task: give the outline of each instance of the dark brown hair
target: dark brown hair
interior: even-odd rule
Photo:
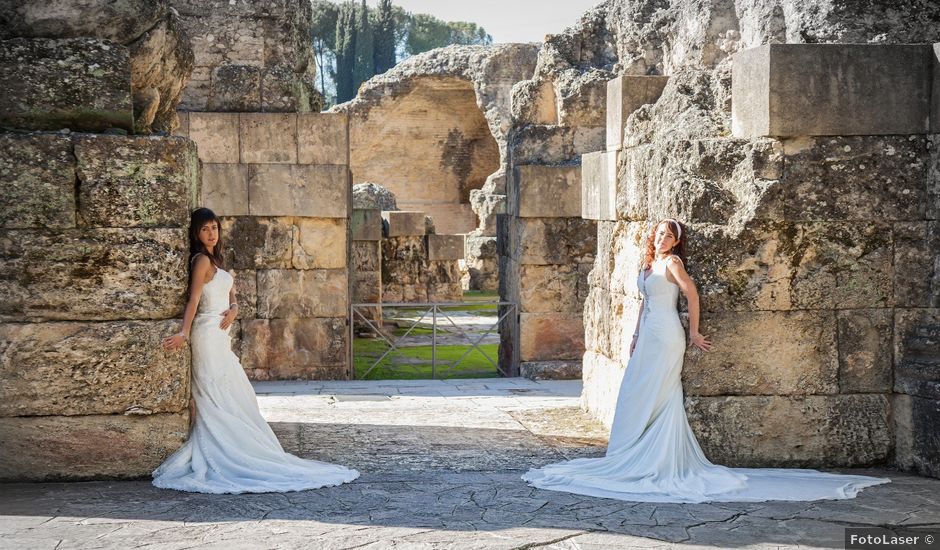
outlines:
[[[195,256],[199,254],[206,255],[216,267],[224,269],[222,226],[220,220],[213,211],[207,208],[198,208],[192,212],[190,224],[188,232],[189,242],[189,259],[188,278],[186,290],[187,296],[192,282],[192,276],[194,260]],[[198,238],[199,233],[203,226],[212,222],[218,223],[219,237],[212,253],[209,253],[205,246]]]

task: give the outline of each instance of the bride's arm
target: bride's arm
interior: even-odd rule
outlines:
[[[673,256],[667,264],[667,270],[687,299],[688,303],[689,317],[689,332],[691,344],[707,352],[711,345],[710,341],[703,336],[699,331],[700,311],[700,305],[699,296],[695,285],[693,281],[686,271],[682,262],[677,257]]]
[[[184,344],[189,335],[191,328],[198,306],[205,280],[211,269],[211,262],[208,257],[201,255],[196,258],[193,268],[192,277],[190,284],[189,298],[184,311],[182,330],[178,333],[163,339],[162,343],[163,349],[173,350],[181,348]]]

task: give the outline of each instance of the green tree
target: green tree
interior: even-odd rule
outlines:
[[[405,48],[409,56],[452,44],[477,44],[486,45],[492,43],[492,38],[482,27],[470,22],[446,22],[430,15],[424,14],[413,14],[410,19]]]
[[[353,97],[356,93],[360,85],[375,74],[373,35],[372,23],[370,19],[370,10],[366,4],[366,0],[362,0],[360,8],[356,11],[356,34],[355,57],[353,72]]]
[[[361,0],[361,6],[352,0],[339,4],[326,0],[311,0],[313,8],[312,39],[320,75],[319,84],[328,104],[346,101],[354,97],[360,84],[375,75],[387,71],[401,58],[451,44],[491,44],[493,38],[476,24],[468,22],[446,22],[426,14],[414,14],[392,4],[392,0],[380,0],[376,8],[371,9]]]
[[[339,5],[326,0],[312,0],[312,38],[315,58],[320,79],[320,89],[326,98],[330,98],[334,95],[327,92],[327,77],[329,76],[331,83],[335,83],[335,51],[337,23],[340,9]]]
[[[395,15],[392,8],[391,0],[380,0],[377,10],[373,29],[374,55],[374,74],[382,74],[396,64],[396,50],[397,40],[396,36]]]
[[[354,85],[354,74],[357,38],[356,33],[356,14],[357,10],[354,2],[350,1],[341,5],[338,16],[335,34],[335,44],[334,49],[336,60],[335,80],[336,84],[336,103],[347,101],[355,96],[356,89]]]

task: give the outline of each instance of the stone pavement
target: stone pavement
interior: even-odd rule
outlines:
[[[696,504],[690,505],[623,502],[534,489],[525,485],[518,476],[529,467],[560,459],[603,454],[605,430],[577,409],[580,382],[486,379],[441,381],[297,382],[256,383],[261,409],[287,449],[302,456],[340,462],[358,468],[363,476],[352,484],[312,491],[255,495],[202,495],[155,489],[146,480],[134,481],[0,485],[0,548],[274,548],[415,548],[584,549],[725,547],[730,548],[842,548],[845,527],[875,525],[923,527],[940,533],[940,481],[881,470],[853,470],[849,472],[891,477],[892,483],[867,489],[857,499],[842,501]]]

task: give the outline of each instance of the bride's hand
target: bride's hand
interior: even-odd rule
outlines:
[[[181,348],[185,345],[186,339],[185,335],[182,333],[178,333],[164,338],[163,338],[162,342],[162,346],[164,350],[174,351]]]
[[[234,306],[223,312],[223,318],[220,324],[220,329],[226,330],[229,328],[236,318],[237,314],[237,310]]]
[[[690,343],[703,351],[709,351],[711,344],[710,340],[706,339],[703,335],[698,332],[691,332],[690,335]]]

